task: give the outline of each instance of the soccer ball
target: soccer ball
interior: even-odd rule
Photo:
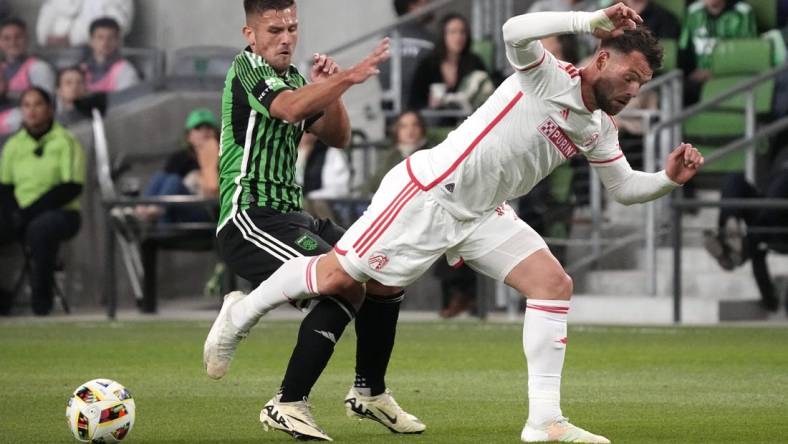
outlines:
[[[77,440],[82,442],[103,443],[111,443],[118,442],[126,437],[133,427],[135,416],[135,403],[131,395],[124,386],[115,381],[107,379],[94,379],[81,385],[74,391],[67,404],[66,417],[70,429]]]

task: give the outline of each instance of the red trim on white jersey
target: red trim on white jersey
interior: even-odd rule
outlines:
[[[614,118],[608,114],[606,113],[604,113],[610,120],[614,127],[618,130],[618,126]]]
[[[604,164],[606,164],[614,162],[624,157],[625,155],[622,151],[621,153],[613,158],[601,161],[597,161],[589,160],[589,163],[597,165]]]
[[[312,278],[312,269],[315,263],[319,258],[321,256],[314,256],[309,262],[306,268],[306,282],[308,291],[313,294],[317,293],[316,285],[313,285]]]
[[[334,247],[334,251],[341,256],[346,256],[348,252],[349,251],[340,249],[338,245]]]
[[[547,50],[543,50],[543,54],[539,61],[536,62],[526,67],[522,68],[515,68],[520,72],[526,72],[535,68],[541,65],[544,61],[546,56]]]
[[[524,95],[520,90],[511,101],[507,105],[485,128],[473,141],[457,160],[442,174],[432,182],[427,185],[421,184],[414,175],[410,163],[410,156],[406,160],[406,165],[408,173],[413,182],[423,191],[428,191],[448,177],[470,154],[484,138],[513,108],[516,104]]]
[[[551,313],[564,314],[568,314],[569,308],[570,307],[550,306],[527,304],[526,307],[528,309],[533,309],[547,312]]]
[[[456,269],[462,268],[461,267],[465,264],[464,259],[465,258],[460,257],[458,261],[450,266],[453,268]]]
[[[358,254],[361,258],[389,227],[404,207],[406,203],[412,199],[419,191],[419,187],[410,181],[399,193],[386,208],[372,223],[356,241],[353,245],[353,248]]]

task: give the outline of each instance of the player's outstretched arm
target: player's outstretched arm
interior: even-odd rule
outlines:
[[[378,65],[389,58],[389,38],[382,40],[372,52],[364,59],[353,67],[332,76],[323,82],[310,84],[292,91],[285,91],[275,97],[270,107],[271,116],[293,123],[302,121],[323,111],[330,105],[337,100],[353,85],[362,83],[371,77],[379,73]]]
[[[682,144],[670,154],[666,162],[664,170],[654,173],[647,173],[633,170],[624,156],[615,161],[607,164],[595,165],[595,169],[599,175],[605,187],[617,202],[627,205],[647,202],[661,197],[690,180],[703,165],[704,159],[698,150],[689,144]]]
[[[502,30],[506,48],[507,56],[512,64],[519,69],[525,69],[538,63],[544,54],[544,50],[539,40],[554,35],[570,33],[593,33],[598,37],[602,38],[610,34],[615,35],[622,33],[624,29],[634,28],[638,23],[642,23],[640,16],[631,9],[619,3],[608,8],[594,12],[542,12],[525,14],[511,18],[504,25]]]

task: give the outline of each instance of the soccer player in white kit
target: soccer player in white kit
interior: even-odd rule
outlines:
[[[621,3],[595,12],[550,12],[526,14],[509,19],[503,28],[507,57],[516,70],[476,112],[433,149],[417,152],[389,172],[364,215],[350,227],[331,253],[317,257],[300,257],[286,262],[276,273],[231,308],[246,315],[241,321],[220,314],[212,329],[218,339],[212,359],[229,363],[238,343],[261,316],[280,304],[323,294],[336,294],[363,300],[365,282],[372,279],[391,287],[407,287],[444,254],[451,264],[463,261],[475,270],[510,285],[528,298],[523,331],[523,343],[528,365],[529,416],[520,438],[525,442],[557,441],[607,444],[608,440],[569,423],[560,409],[560,382],[567,340],[567,320],[573,283],[541,238],[504,202],[525,194],[571,156],[581,154],[589,161],[614,199],[625,204],[642,203],[661,197],[692,178],[703,163],[703,156],[690,144],[681,144],[669,156],[662,171],[653,174],[633,171],[620,149],[613,119],[651,78],[661,61],[662,51],[652,33],[640,27],[641,17]],[[538,40],[555,34],[583,32],[594,34],[603,40],[591,63],[581,70],[558,60]]]

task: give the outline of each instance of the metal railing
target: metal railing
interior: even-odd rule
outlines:
[[[764,209],[771,209],[775,210],[788,209],[788,199],[733,199],[717,200],[685,199],[678,197],[674,197],[671,202],[672,212],[673,279],[673,314],[675,323],[680,323],[682,318],[681,304],[682,300],[682,218],[685,210],[703,208]],[[788,128],[788,117],[784,117],[761,129],[752,135],[741,138],[726,145],[717,152],[705,159],[707,164],[713,163],[735,152],[746,148],[760,139],[768,137]],[[777,230],[767,230],[761,229],[756,231],[788,233],[785,227]]]
[[[648,156],[645,171],[650,172],[654,171],[655,154],[657,150],[657,138],[661,136],[660,151],[660,158],[666,158],[672,148],[676,146],[680,139],[682,125],[687,119],[700,113],[717,107],[726,101],[741,94],[745,94],[745,138],[736,142],[734,149],[728,149],[712,159],[707,160],[706,165],[734,151],[747,146],[746,176],[751,182],[754,178],[755,162],[755,150],[757,138],[765,137],[760,133],[756,133],[757,114],[755,104],[756,87],[761,84],[774,79],[781,73],[788,71],[788,63],[769,70],[737,85],[711,99],[694,105],[650,127],[644,135],[644,152]],[[647,244],[646,252],[647,288],[649,294],[656,295],[657,282],[656,257],[657,222],[656,203],[651,201],[648,205],[648,212],[646,228]],[[771,129],[769,135],[780,130]]]

